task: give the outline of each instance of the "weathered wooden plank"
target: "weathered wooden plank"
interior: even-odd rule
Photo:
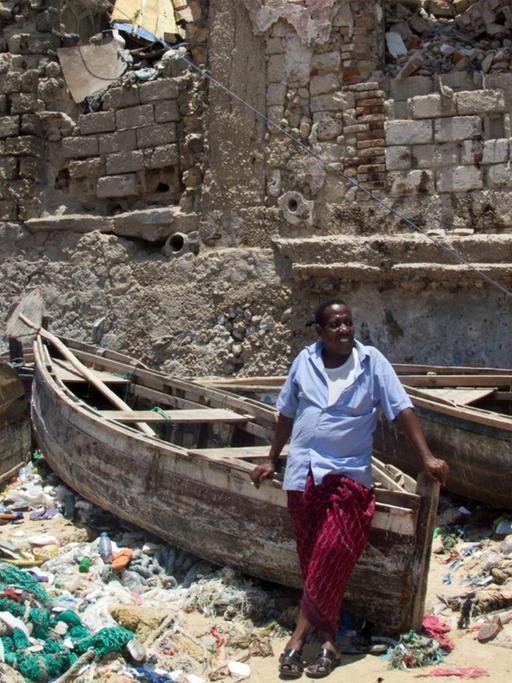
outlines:
[[[249,459],[258,459],[268,457],[269,450],[269,446],[249,446],[245,447],[235,447],[213,448],[192,449],[188,451],[192,454],[200,455],[208,457],[221,457]],[[287,447],[285,447],[282,452],[283,456],[287,454]]]
[[[421,628],[424,615],[424,607],[427,589],[429,564],[440,491],[440,483],[432,479],[425,471],[418,476],[417,492],[421,499],[416,536],[418,542],[414,566],[414,583],[413,612],[412,616],[413,628],[419,632]]]
[[[429,397],[420,389],[416,389],[406,386],[405,387],[415,406],[429,410],[441,414],[467,420],[471,422],[492,427],[496,427],[508,431],[512,431],[512,417],[504,414],[480,409],[473,407],[457,406],[453,404],[440,402],[442,400],[435,400]]]
[[[486,375],[482,374],[477,376],[457,374],[453,375],[400,375],[401,382],[410,386],[417,387],[474,387],[476,383],[480,387],[510,387],[512,384],[512,374],[490,374]]]
[[[73,368],[69,362],[58,359],[53,359],[53,368],[56,375],[61,381],[71,383],[85,383],[88,381]],[[126,376],[114,375],[113,373],[97,370],[90,370],[96,378],[105,383],[112,384],[126,384],[130,381]]]
[[[482,399],[490,396],[497,391],[497,387],[489,387],[485,388],[475,387],[473,388],[423,388],[422,391],[429,396],[431,396],[435,399],[441,398],[447,401],[453,402],[462,405],[468,405]]]
[[[217,422],[230,423],[246,422],[254,418],[249,415],[242,415],[229,410],[221,409],[201,408],[199,409],[167,410],[158,411],[144,410],[127,411],[119,410],[104,410],[98,411],[101,416],[109,420],[116,420],[122,422],[170,422],[178,424],[213,423]]]

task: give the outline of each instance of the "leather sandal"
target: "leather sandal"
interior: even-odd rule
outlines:
[[[304,663],[302,657],[302,651],[291,648],[284,650],[279,659],[279,670],[280,678],[285,679],[295,679],[300,678],[304,670]]]
[[[335,652],[324,647],[319,653],[314,662],[310,664],[306,670],[306,674],[311,678],[322,678],[328,676],[341,662],[341,657]]]

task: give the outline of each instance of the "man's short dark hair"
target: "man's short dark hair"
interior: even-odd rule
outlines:
[[[346,302],[340,299],[334,299],[321,303],[315,311],[314,323],[320,326],[326,325],[325,324],[324,314],[326,309],[334,305],[349,306]]]

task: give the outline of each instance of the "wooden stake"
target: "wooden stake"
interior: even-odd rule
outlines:
[[[85,366],[59,338],[40,327],[39,335],[43,338],[48,340],[70,363],[80,375],[96,388],[118,408],[124,411],[133,412],[129,406],[91,371]],[[154,437],[158,435],[144,422],[136,422],[137,426],[148,436]],[[22,313],[19,318],[28,326],[35,327]]]

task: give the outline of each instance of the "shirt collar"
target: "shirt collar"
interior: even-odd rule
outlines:
[[[322,341],[318,341],[308,347],[311,361],[320,372],[322,375],[324,368],[322,357]],[[358,354],[361,369],[363,366],[364,359],[369,356],[368,348],[355,339],[354,342],[355,348]]]

